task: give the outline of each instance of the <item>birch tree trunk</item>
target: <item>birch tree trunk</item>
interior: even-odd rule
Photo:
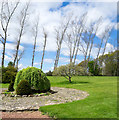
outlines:
[[[27,14],[29,6],[30,3],[26,3],[26,5],[21,12],[21,15],[19,20],[20,24],[20,29],[17,43],[16,51],[14,61],[14,67],[16,62],[18,56],[19,48],[22,36],[24,33],[24,29],[26,22],[26,20],[28,13]]]
[[[43,29],[44,33],[43,32],[45,40],[44,41],[43,52],[41,64],[41,71],[43,67],[43,63],[45,52],[47,40],[47,34],[45,30],[44,31]]]
[[[34,64],[34,58],[35,54],[36,44],[38,33],[39,22],[39,18],[38,16],[36,23],[33,28],[34,43],[33,51],[32,62],[32,68]]]
[[[62,43],[64,39],[65,34],[67,30],[71,17],[67,19],[66,23],[62,24],[61,23],[61,28],[59,28],[56,30],[56,34],[57,38],[56,36],[57,50],[56,57],[54,65],[54,70],[57,68],[59,60],[60,52]]]

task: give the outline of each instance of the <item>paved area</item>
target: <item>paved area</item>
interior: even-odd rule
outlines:
[[[2,120],[9,120],[9,119],[14,119],[15,120],[15,118],[17,118],[17,120],[19,119],[25,120],[25,118],[27,118],[27,120],[31,119],[30,120],[33,120],[34,119],[35,120],[35,119],[38,119],[38,120],[43,120],[44,118],[47,118],[48,120],[53,120],[49,117],[47,115],[42,115],[42,113],[40,111],[24,111],[24,112],[2,112]],[[49,118],[49,119],[48,118]]]

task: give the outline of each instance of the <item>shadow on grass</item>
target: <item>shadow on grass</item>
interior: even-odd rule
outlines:
[[[63,81],[58,83],[59,84],[90,84],[90,82],[77,81],[72,81],[71,83],[68,81]]]

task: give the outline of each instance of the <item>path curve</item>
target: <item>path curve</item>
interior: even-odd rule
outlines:
[[[33,111],[38,110],[40,106],[51,105],[55,104],[59,104],[63,103],[70,102],[77,100],[80,100],[86,98],[89,94],[87,92],[80,90],[73,89],[69,88],[52,87],[51,86],[51,90],[56,91],[56,93],[46,96],[32,97],[5,97],[7,96],[2,97],[2,102],[0,102],[0,103],[2,107],[0,107],[0,111]]]

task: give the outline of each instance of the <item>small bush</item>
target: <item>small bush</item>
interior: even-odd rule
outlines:
[[[50,90],[50,82],[46,76],[44,72],[43,74],[43,71],[37,68],[33,67],[29,67],[27,68],[22,70],[18,72],[15,80],[14,88],[16,89],[16,88],[21,80],[25,80],[24,79],[28,81],[32,89],[36,90],[37,92],[37,90],[41,92],[45,92]]]
[[[52,76],[52,73],[54,73],[50,71],[45,74],[48,76]]]
[[[30,85],[27,80],[24,80],[20,81],[20,82],[17,87],[16,90],[16,94],[19,95],[29,95],[31,93],[31,89]]]
[[[9,85],[8,90],[10,91],[14,91],[14,87],[13,89],[14,85],[14,82],[11,82]]]

